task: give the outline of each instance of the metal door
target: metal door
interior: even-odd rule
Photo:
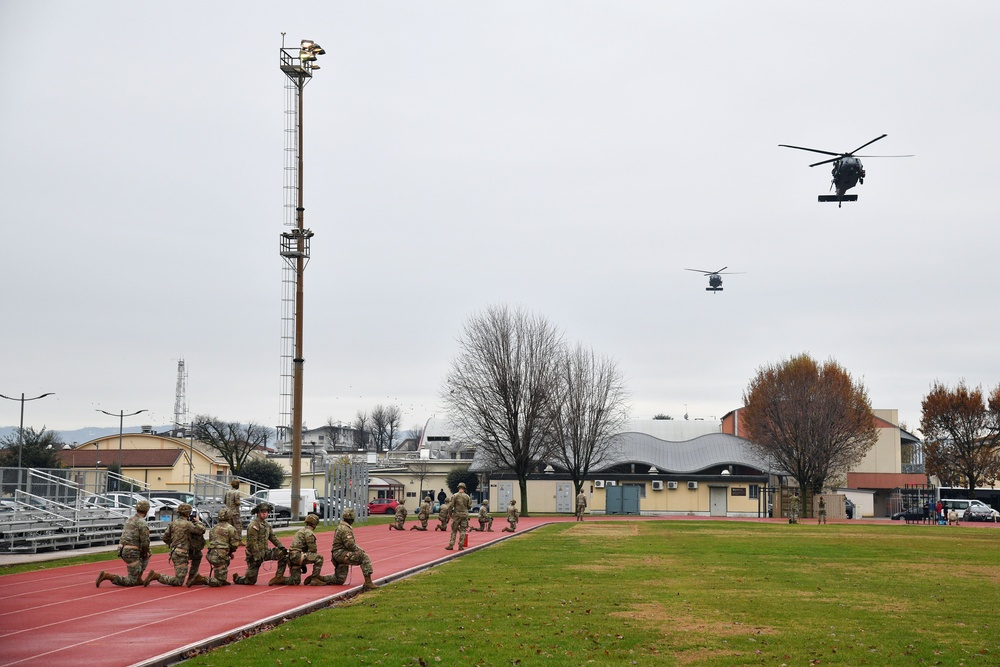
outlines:
[[[728,489],[724,487],[710,487],[710,515],[723,517],[727,516],[727,493]]]
[[[618,486],[607,486],[605,490],[606,492],[606,513],[610,515],[623,514],[623,498],[622,491],[624,487]]]
[[[574,509],[573,506],[572,483],[566,482],[558,482],[556,486],[556,513],[573,513]]]
[[[514,497],[514,483],[511,481],[499,481],[497,484],[497,504],[494,511],[501,512],[506,512],[510,502]],[[522,512],[524,508],[519,508]]]

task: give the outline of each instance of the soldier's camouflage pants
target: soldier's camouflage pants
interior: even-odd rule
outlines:
[[[207,559],[212,567],[212,571],[211,576],[208,581],[208,585],[214,587],[226,585],[228,582],[228,572],[230,559],[228,549],[210,549],[207,554]]]
[[[181,586],[186,582],[190,564],[190,560],[189,553],[184,549],[176,549],[171,552],[170,561],[174,567],[174,576],[162,574],[159,577],[160,583],[172,586]]]
[[[134,586],[142,584],[142,574],[148,565],[148,557],[143,559],[139,548],[128,546],[122,548],[120,556],[127,566],[128,576],[113,575],[111,581],[114,585],[121,586]]]
[[[456,535],[458,538],[458,545],[460,549],[464,548],[465,539],[468,532],[469,521],[468,517],[457,516],[452,519],[452,526],[451,535],[449,543],[449,547],[453,547],[456,540]]]
[[[248,569],[243,577],[235,576],[234,581],[240,584],[254,585],[256,583],[260,566],[267,561],[277,561],[277,569],[276,576],[283,576],[287,566],[287,554],[285,550],[275,547],[265,551],[261,556],[260,560],[255,559],[248,551],[246,555]]]
[[[313,564],[311,575],[314,577],[320,576],[324,562],[324,558],[321,554],[308,552],[290,551],[289,554],[289,583],[296,585],[300,584],[302,570],[306,568],[309,563]]]

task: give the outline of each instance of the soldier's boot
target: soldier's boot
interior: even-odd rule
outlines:
[[[192,577],[189,577],[186,586],[189,587],[197,585],[207,585],[209,582],[208,578],[200,574],[196,574]]]
[[[234,573],[233,576],[233,583],[240,585],[253,585],[247,581],[245,577]]]
[[[160,581],[160,575],[151,569],[146,577],[143,581],[143,586],[146,587],[153,581]]]
[[[373,582],[371,578],[371,573],[365,576],[363,587],[362,587],[364,591],[370,591],[376,589],[377,585]]]
[[[288,582],[288,580],[282,573],[271,578],[268,583],[268,586],[286,585]]]
[[[410,527],[410,529],[411,531],[416,530],[419,528],[415,525],[414,525]]]
[[[112,580],[114,575],[106,572],[102,570],[99,574],[96,582],[96,586],[99,587],[102,582],[106,580],[108,581]]]
[[[395,525],[391,523],[389,525],[389,530],[392,531],[395,527]]]
[[[494,532],[492,528],[488,528],[487,531],[488,532]]]

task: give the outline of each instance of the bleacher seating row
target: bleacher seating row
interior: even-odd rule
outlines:
[[[68,549],[115,544],[119,541],[124,523],[128,517],[119,512],[103,509],[59,510],[43,510],[27,507],[16,507],[0,512],[0,552],[13,553],[36,553],[40,551]],[[169,522],[149,521],[151,540],[160,540]]]

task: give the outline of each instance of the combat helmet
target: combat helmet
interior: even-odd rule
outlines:
[[[223,508],[219,510],[217,516],[217,520],[221,522],[231,522],[232,518],[231,512],[229,508]]]
[[[148,512],[150,508],[150,504],[148,500],[142,499],[136,505],[136,511],[141,514],[144,514]]]
[[[260,503],[253,508],[253,513],[258,514],[262,512],[267,512],[269,513],[273,511],[271,504],[265,501]]]
[[[466,485],[464,482],[460,482],[458,485],[458,489],[460,490],[464,490],[466,489]]]
[[[348,524],[352,524],[356,518],[355,510],[352,508],[346,508],[343,512],[341,517],[343,521],[347,522]]]
[[[186,503],[181,503],[177,509],[177,513],[182,516],[190,516],[193,508],[190,504]]]
[[[304,522],[305,524],[312,527],[316,527],[319,522],[319,517],[314,514],[310,514],[306,516]]]
[[[238,479],[233,479],[231,482],[231,487],[235,489],[237,489],[240,487],[240,483]]]

